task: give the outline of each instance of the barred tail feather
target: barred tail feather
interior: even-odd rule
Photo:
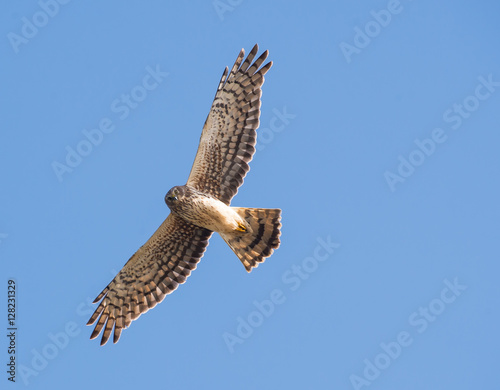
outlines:
[[[280,246],[281,209],[270,209],[240,208],[234,207],[233,209],[242,217],[247,221],[251,229],[246,232],[235,231],[230,233],[221,233],[221,236],[238,257],[245,267],[248,273],[255,267],[256,267],[272,254],[274,250]]]

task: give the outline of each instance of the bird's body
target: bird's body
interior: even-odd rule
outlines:
[[[196,190],[186,185],[174,187],[167,193],[166,202],[172,213],[197,226],[199,226],[218,233],[231,233],[237,231],[244,231],[241,227],[248,229],[249,225],[233,208],[225,204],[219,200],[209,195]],[[169,195],[175,191],[177,200],[169,200]]]
[[[213,231],[219,233],[241,261],[248,272],[265,260],[280,244],[281,210],[252,208],[231,207],[230,202],[242,184],[255,150],[256,130],[259,126],[261,87],[264,81],[264,74],[270,69],[272,61],[260,67],[268,55],[267,51],[254,61],[258,48],[256,44],[244,62],[244,49],[240,53],[230,72],[225,68],[210,111],[204,125],[196,157],[186,185],[173,187],[166,195],[165,200],[171,212],[154,234],[128,261],[117,275],[97,297],[93,303],[101,302],[89,320],[88,326],[97,322],[90,338],[95,338],[103,331],[101,345],[105,344],[113,332],[113,341],[117,342],[123,330],[142,314],[154,307],[186,280],[203,255]]]

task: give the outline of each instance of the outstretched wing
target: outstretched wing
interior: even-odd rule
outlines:
[[[107,342],[114,328],[113,343],[117,342],[123,329],[129,326],[131,322],[163,300],[166,295],[174,291],[180,284],[184,283],[203,255],[212,232],[206,229],[195,226],[174,215],[170,214],[154,234],[130,259],[109,285],[101,292],[94,302],[102,301],[86,325],[91,325],[99,318],[90,339],[96,338],[104,328],[101,345]]]
[[[264,81],[264,76],[271,66],[272,61],[260,68],[268,55],[267,50],[252,64],[258,50],[258,45],[255,45],[243,63],[244,53],[242,49],[228,76],[228,67],[224,71],[211,108],[203,128],[199,146],[187,184],[203,192],[212,195],[228,205],[236,193],[249,169],[249,164],[255,151],[256,137],[256,130],[259,125],[262,88]]]

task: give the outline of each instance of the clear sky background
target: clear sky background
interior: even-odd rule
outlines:
[[[0,16],[1,109],[0,164],[2,187],[0,194],[1,321],[0,354],[2,388],[58,389],[125,388],[199,389],[473,389],[498,387],[499,321],[498,255],[500,200],[500,67],[498,2],[412,1],[208,1],[86,2],[4,2]],[[185,184],[223,67],[232,65],[241,47],[249,51],[256,42],[274,63],[264,82],[259,147],[233,206],[280,207],[283,211],[282,245],[273,256],[249,275],[219,235],[214,236],[201,263],[185,284],[124,331],[119,344],[100,347],[85,324],[95,307],[89,304],[156,229],[169,213],[163,197],[172,186]],[[8,383],[7,281],[12,278],[17,285],[16,384]],[[88,142],[86,134],[94,134],[94,146]]]

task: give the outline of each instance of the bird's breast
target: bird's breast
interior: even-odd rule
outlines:
[[[183,218],[196,225],[217,232],[228,232],[233,231],[239,227],[243,223],[242,219],[231,207],[216,199],[208,196],[197,195],[197,196],[191,198],[188,205],[183,206]]]

